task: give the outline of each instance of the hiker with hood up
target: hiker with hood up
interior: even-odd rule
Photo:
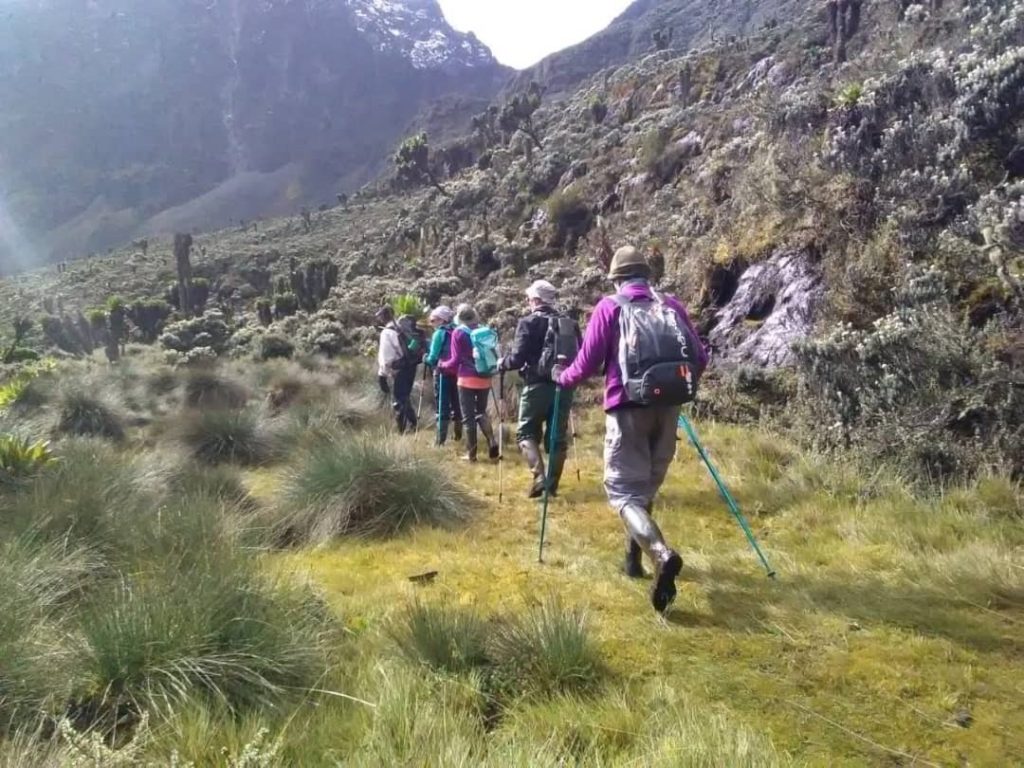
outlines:
[[[519,321],[511,353],[500,361],[500,369],[507,371],[518,371],[525,385],[520,398],[517,443],[534,477],[528,496],[534,498],[542,497],[547,477],[542,450],[551,450],[551,435],[555,437],[554,454],[550,456],[550,494],[556,496],[567,454],[572,392],[563,392],[556,421],[554,411],[556,387],[551,378],[552,369],[559,359],[566,365],[572,362],[578,352],[581,336],[578,325],[555,308],[558,300],[557,290],[551,283],[539,279],[527,289],[526,294],[531,313]]]
[[[436,440],[438,446],[444,445],[448,441],[449,425],[453,425],[455,441],[462,440],[462,414],[458,393],[457,376],[442,373],[439,366],[441,361],[450,357],[452,335],[455,329],[454,321],[454,313],[448,306],[442,305],[431,311],[428,321],[434,330],[425,364],[434,372],[434,388],[435,408],[439,421]]]
[[[492,330],[480,324],[476,310],[470,304],[462,304],[456,309],[456,327],[452,334],[450,353],[440,364],[440,370],[443,375],[456,377],[466,442],[466,453],[462,460],[476,463],[478,450],[478,431],[482,432],[488,443],[490,459],[499,459],[499,449],[487,410],[493,375],[497,371],[496,336]],[[484,345],[484,341],[492,336],[493,340]]]
[[[653,517],[655,499],[675,455],[680,404],[694,399],[697,380],[707,363],[707,353],[682,304],[673,296],[657,294],[650,284],[651,267],[635,248],[626,246],[615,252],[608,275],[617,292],[601,300],[593,312],[581,349],[574,363],[566,369],[556,366],[551,378],[565,390],[576,388],[585,380],[605,370],[604,406],[606,422],[604,487],[611,506],[619,513],[626,530],[625,573],[632,578],[644,577],[640,553],[645,553],[653,564],[655,576],[651,592],[652,605],[662,613],[676,596],[675,580],[683,566],[681,556],[667,544]]]
[[[414,338],[411,330],[403,327],[396,321],[393,309],[384,305],[375,315],[376,322],[383,326],[380,335],[378,359],[378,380],[381,391],[391,397],[397,428],[400,434],[416,431],[418,419],[411,401],[418,367],[423,358],[423,351],[418,339]]]

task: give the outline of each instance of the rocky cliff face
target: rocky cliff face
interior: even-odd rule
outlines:
[[[476,38],[452,30],[435,0],[149,0],[143,13],[132,0],[23,0],[9,5],[0,32],[0,186],[10,217],[39,248],[34,258],[66,258],[168,227],[206,227],[329,201],[373,177],[421,108],[448,94],[458,94],[466,106],[451,117],[461,119],[494,93],[509,74]],[[26,255],[9,252],[0,252],[0,267]]]
[[[807,9],[823,3],[812,0],[727,0],[719,3],[706,0],[637,0],[604,31],[575,46],[555,54],[517,76],[513,87],[517,89],[534,80],[544,83],[552,93],[569,92],[596,72],[623,64],[660,48],[678,53],[754,33],[765,27],[807,17]]]

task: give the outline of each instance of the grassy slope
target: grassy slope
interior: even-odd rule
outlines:
[[[384,543],[347,543],[328,550],[284,557],[282,565],[318,580],[353,630],[372,632],[413,596],[476,606],[486,614],[518,610],[556,592],[566,604],[585,607],[614,674],[628,687],[665,673],[668,684],[699,710],[723,711],[731,722],[764,733],[796,763],[817,765],[912,764],[1008,765],[1024,761],[1024,640],[1024,531],[1020,526],[1021,497],[995,479],[928,504],[912,499],[892,480],[856,477],[850,469],[819,464],[761,434],[705,424],[706,440],[747,510],[756,513],[755,526],[781,575],[777,583],[766,580],[691,449],[681,450],[664,495],[660,519],[670,539],[681,548],[688,567],[677,604],[666,620],[654,616],[646,601],[646,586],[617,575],[622,529],[605,504],[600,484],[600,424],[587,423],[581,437],[582,485],[567,471],[566,494],[552,504],[546,565],[536,565],[538,509],[520,496],[528,478],[517,462],[509,462],[505,504],[498,505],[495,468],[484,465],[456,469],[480,497],[482,517],[470,530],[455,534],[431,531]],[[596,705],[581,704],[569,728],[603,728]],[[430,587],[412,587],[405,577],[436,568],[441,573]],[[969,728],[954,721],[970,714]]]

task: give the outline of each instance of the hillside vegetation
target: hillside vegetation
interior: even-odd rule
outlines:
[[[263,336],[293,338],[299,350],[333,355],[364,351],[373,343],[372,312],[389,297],[410,292],[429,304],[473,300],[489,320],[510,331],[527,281],[540,276],[553,280],[576,311],[585,312],[605,289],[601,263],[612,243],[634,242],[649,254],[666,289],[677,291],[695,312],[715,351],[718,386],[707,388],[706,409],[722,418],[781,417],[780,426],[808,436],[822,449],[856,449],[932,483],[998,470],[1020,476],[1024,433],[1020,175],[1021,88],[1024,13],[1017,3],[985,2],[908,10],[882,4],[867,6],[839,64],[824,15],[805,14],[685,57],[670,49],[596,75],[569,99],[547,103],[541,89],[532,89],[478,116],[466,140],[440,149],[426,137],[417,156],[424,166],[325,210],[195,237],[195,274],[209,283],[207,307],[222,311],[213,333],[172,334],[164,346],[183,354],[247,356],[261,349]],[[157,240],[53,270],[3,280],[2,321],[46,311],[72,320],[116,294],[125,300],[162,297],[176,277],[168,243]],[[338,280],[312,302],[298,297],[311,265],[336,266]],[[440,188],[415,186],[432,177]]]

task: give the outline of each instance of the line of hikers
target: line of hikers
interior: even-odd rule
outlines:
[[[622,519],[626,533],[624,573],[633,578],[645,578],[641,556],[646,553],[655,570],[650,600],[657,611],[663,612],[676,596],[675,580],[682,567],[682,559],[666,542],[654,518],[654,501],[673,460],[681,405],[692,401],[709,357],[684,307],[675,297],[656,292],[650,284],[651,267],[638,250],[627,245],[614,253],[608,275],[616,290],[596,305],[584,335],[574,320],[559,310],[557,288],[543,280],[533,283],[526,292],[530,312],[519,321],[510,352],[500,356],[497,331],[482,323],[473,306],[437,307],[428,316],[434,332],[429,344],[411,317],[396,318],[390,307],[381,308],[376,317],[382,328],[379,352],[379,380],[382,391],[391,396],[399,432],[415,431],[418,425],[411,397],[420,362],[433,371],[438,445],[446,444],[452,424],[456,441],[465,436],[465,461],[477,462],[480,433],[486,439],[489,459],[500,460],[498,438],[487,412],[493,381],[507,372],[517,372],[522,381],[516,442],[533,475],[529,497],[556,496],[568,452],[569,427],[574,391],[586,380],[603,372],[605,413],[604,486],[609,502]]]

